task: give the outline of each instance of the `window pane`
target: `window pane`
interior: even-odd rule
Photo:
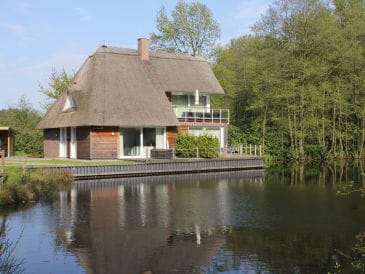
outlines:
[[[187,106],[188,104],[188,96],[186,95],[173,95],[172,98],[172,104],[174,105],[183,106]]]

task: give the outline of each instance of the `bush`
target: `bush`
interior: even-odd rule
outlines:
[[[199,149],[199,157],[204,158],[215,158],[219,157],[219,151],[220,147],[218,139],[212,136],[208,135],[205,135],[197,137],[197,146]]]
[[[175,151],[176,149],[176,156],[186,158],[197,158],[197,147],[199,153],[198,157],[203,158],[215,158],[219,156],[219,143],[218,139],[210,135],[196,136],[185,134],[178,134],[176,140]]]

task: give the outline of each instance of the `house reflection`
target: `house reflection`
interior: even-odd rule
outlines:
[[[212,259],[219,251],[224,242],[224,233],[221,228],[230,221],[230,194],[227,188],[227,181],[223,179],[228,174],[213,174],[166,176],[147,178],[130,178],[114,180],[79,182],[68,192],[61,192],[59,202],[58,238],[62,239],[68,250],[77,257],[80,263],[88,273],[141,273],[148,271],[155,273],[199,273],[211,264]],[[246,171],[234,173],[237,178],[245,178],[242,182],[256,178],[262,179],[263,171]]]

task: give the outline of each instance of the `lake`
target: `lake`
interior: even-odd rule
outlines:
[[[150,177],[114,179],[76,182],[69,191],[61,191],[53,203],[40,203],[23,208],[1,212],[2,220],[7,228],[3,237],[14,243],[14,256],[23,261],[22,266],[26,273],[211,273],[327,273],[336,259],[347,263],[335,250],[349,254],[355,235],[365,230],[365,199],[356,194],[344,196],[336,195],[337,190],[347,184],[365,185],[361,167],[333,166],[321,168],[270,168],[265,170]]]

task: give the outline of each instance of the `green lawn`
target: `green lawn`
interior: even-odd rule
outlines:
[[[29,158],[25,158],[23,159],[6,159],[5,161],[5,165],[6,167],[15,166],[25,166],[23,165],[30,166],[66,166],[75,165],[79,166],[85,165],[83,166],[90,165],[116,165],[129,164],[138,163],[134,161],[120,160],[83,160],[61,159],[39,159]]]

